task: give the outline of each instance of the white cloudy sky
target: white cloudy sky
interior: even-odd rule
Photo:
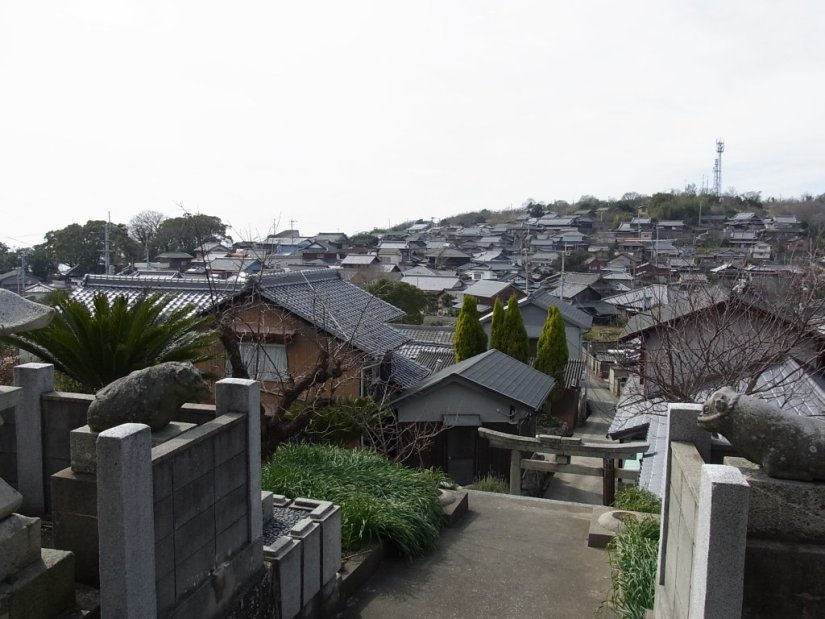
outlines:
[[[0,241],[16,246],[38,243],[45,231],[108,216],[121,223],[147,208],[178,216],[180,208],[219,216],[232,226],[235,238],[249,238],[294,224],[304,233],[360,230],[414,218],[440,217],[472,209],[517,206],[527,198],[573,201],[585,193],[605,198],[631,191],[647,193],[711,181],[715,138],[724,138],[723,187],[778,196],[825,193],[825,4],[820,0],[607,1],[501,0],[251,2],[75,0],[47,2],[0,0]]]

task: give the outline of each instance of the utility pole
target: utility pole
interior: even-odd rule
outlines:
[[[110,216],[110,212],[107,214],[108,218],[104,227],[104,271],[106,275],[110,275],[110,241],[109,232]]]

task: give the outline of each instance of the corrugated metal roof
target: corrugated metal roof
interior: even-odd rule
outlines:
[[[453,277],[427,276],[410,276],[404,271],[401,281],[426,292],[441,292],[445,290],[452,290],[460,287],[461,283],[460,279]]]
[[[492,297],[500,293],[512,284],[508,282],[504,282],[496,280],[479,280],[467,287],[463,294],[467,294],[479,297],[486,298]]]
[[[485,390],[493,392],[503,397],[517,402],[533,410],[537,410],[547,398],[555,385],[555,379],[497,350],[492,349],[434,373],[414,388],[405,392],[395,400],[397,402],[430,389],[443,382],[457,379],[467,381]]]

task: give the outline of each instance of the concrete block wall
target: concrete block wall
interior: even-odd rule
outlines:
[[[212,569],[234,555],[250,542],[248,497],[250,483],[247,472],[247,420],[245,415],[234,413],[215,418],[152,450],[153,496],[155,529],[156,569],[155,577],[158,594],[158,609],[161,614],[168,612],[199,587]]]

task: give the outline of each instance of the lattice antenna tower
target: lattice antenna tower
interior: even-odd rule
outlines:
[[[717,196],[721,196],[722,190],[722,154],[724,151],[725,146],[724,141],[717,139],[716,142],[716,147],[717,157],[714,162],[714,166],[713,170],[714,174],[714,192]]]

